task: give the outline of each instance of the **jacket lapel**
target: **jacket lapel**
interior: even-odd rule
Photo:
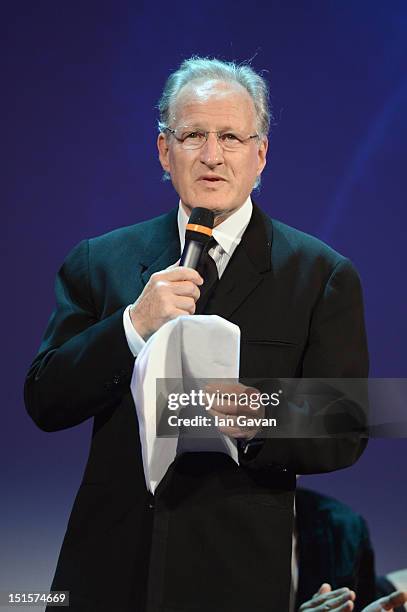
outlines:
[[[160,224],[155,228],[143,255],[141,263],[142,268],[141,277],[144,286],[147,283],[151,275],[156,272],[162,270],[175,263],[180,257],[180,247],[177,218],[177,213],[178,209],[176,208],[160,219]]]
[[[264,273],[270,271],[271,265],[272,225],[270,221],[254,203],[253,212],[248,226],[243,235],[241,242],[233,254],[229,263],[204,311],[205,314],[217,314],[225,318],[229,318],[258,286],[263,281]]]

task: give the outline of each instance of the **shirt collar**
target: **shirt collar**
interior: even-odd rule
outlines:
[[[213,236],[217,242],[227,254],[231,256],[234,250],[241,240],[243,234],[251,218],[253,206],[250,195],[242,206],[221,223],[217,227],[213,229]],[[185,242],[185,233],[186,227],[189,217],[182,206],[180,200],[178,214],[178,226],[181,251],[183,251]]]

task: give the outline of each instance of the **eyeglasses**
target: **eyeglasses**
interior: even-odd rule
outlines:
[[[206,131],[196,130],[192,131],[184,126],[174,129],[167,127],[163,130],[172,134],[181,145],[182,148],[188,150],[199,149],[207,142],[209,133],[216,133],[217,141],[224,150],[233,151],[241,149],[252,139],[258,138],[259,134],[255,134],[245,137],[233,131]]]

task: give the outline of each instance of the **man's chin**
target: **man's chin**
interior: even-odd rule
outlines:
[[[184,208],[190,213],[194,208],[201,207],[206,208],[214,213],[215,218],[225,218],[234,212],[243,205],[244,201],[242,204],[238,205],[229,202],[221,203],[208,198],[203,197],[198,199],[191,204],[184,204]]]

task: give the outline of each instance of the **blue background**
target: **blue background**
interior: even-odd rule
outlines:
[[[58,268],[69,250],[81,239],[154,216],[178,204],[170,183],[163,183],[156,152],[156,103],[168,73],[193,53],[243,61],[252,58],[254,69],[263,70],[270,84],[276,125],[272,128],[270,153],[257,202],[271,215],[319,237],[353,260],[363,280],[373,377],[406,377],[405,347],[407,343],[405,262],[407,127],[407,5],[406,1],[338,0],[243,2],[239,0],[164,3],[112,1],[84,2],[61,0],[11,3],[3,7],[0,28],[4,46],[1,55],[2,180],[0,188],[3,209],[2,268],[2,373],[1,484],[2,496],[0,589],[48,588],[74,496],[80,482],[89,447],[90,423],[51,435],[38,430],[25,413],[22,397],[23,378],[39,344],[54,302],[53,283]],[[406,474],[407,440],[373,440],[357,465],[345,471],[301,479],[304,484],[342,499],[367,518],[377,553],[377,566],[382,573],[407,565]]]

